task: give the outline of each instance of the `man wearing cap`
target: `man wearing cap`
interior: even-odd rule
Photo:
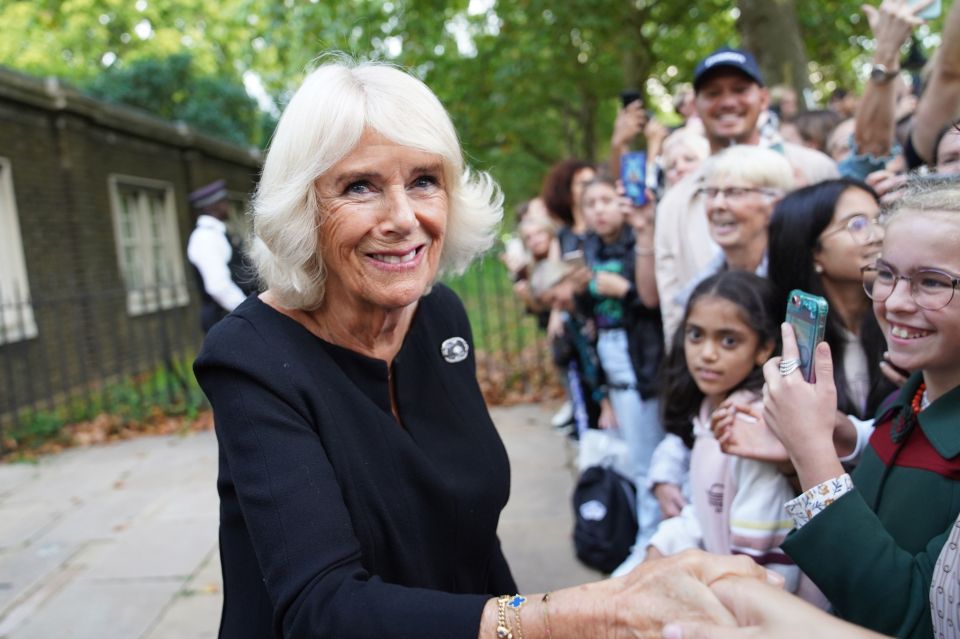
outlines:
[[[769,96],[754,56],[748,52],[726,47],[713,52],[697,65],[694,77],[695,104],[713,155],[735,144],[762,145],[783,153],[794,169],[798,186],[839,177],[834,161],[819,151],[785,142],[777,136],[762,136],[759,121],[769,104]],[[689,281],[703,271],[720,249],[709,236],[704,197],[697,192],[710,165],[709,160],[669,190],[657,208],[655,238],[656,281],[661,303],[666,343],[669,347],[673,333],[679,325],[683,311],[678,295]]]
[[[191,205],[197,215],[196,225],[188,240],[187,255],[196,276],[201,297],[201,323],[204,333],[242,302],[253,289],[251,278],[245,275],[240,247],[231,241],[224,223],[228,215],[227,189],[224,180],[218,180],[192,192],[189,197]]]

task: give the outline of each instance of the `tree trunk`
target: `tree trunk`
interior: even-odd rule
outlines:
[[[809,86],[806,55],[798,24],[794,0],[737,0],[740,15],[737,24],[744,48],[755,55],[761,69],[766,86],[770,87],[779,84],[785,84],[793,87],[800,97]]]
[[[598,102],[595,96],[585,92],[582,97],[583,101],[583,105],[580,114],[581,136],[581,152],[579,157],[584,158],[592,162],[597,162],[597,145],[596,128],[597,120]]]

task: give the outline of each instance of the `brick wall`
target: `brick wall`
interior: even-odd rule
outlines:
[[[112,174],[163,181],[173,186],[182,255],[185,264],[185,246],[194,222],[186,196],[192,190],[218,178],[226,179],[230,192],[251,193],[260,167],[260,153],[202,135],[181,124],[165,122],[138,111],[95,101],[54,81],[29,77],[0,68],[0,155],[10,162],[27,273],[38,330],[36,338],[0,345],[0,417],[23,406],[52,406],[81,387],[87,392],[101,380],[152,368],[168,353],[194,350],[200,341],[198,303],[192,275],[184,266],[191,299],[189,306],[132,317],[127,313],[124,287],[119,268],[108,181]]]

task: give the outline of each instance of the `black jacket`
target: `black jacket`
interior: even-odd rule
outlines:
[[[401,426],[391,414],[387,364],[323,342],[294,321],[252,296],[212,329],[195,364],[196,375],[213,406],[220,453],[218,488],[221,500],[220,544],[224,579],[224,606],[220,635],[223,639],[280,637],[397,638],[442,637],[476,639],[483,604],[492,595],[517,591],[496,536],[499,515],[509,495],[509,467],[505,449],[490,419],[476,381],[472,350],[466,360],[450,363],[441,353],[441,342],[458,336],[473,344],[463,305],[450,290],[439,284],[421,303],[392,371]]]

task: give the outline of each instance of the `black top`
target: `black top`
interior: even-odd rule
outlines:
[[[327,343],[253,296],[212,329],[193,368],[213,407],[219,447],[220,547],[224,580],[224,606],[220,632],[221,638],[308,637],[421,639],[427,637],[476,639],[483,606],[488,597],[517,591],[496,536],[497,521],[510,493],[507,455],[488,413],[476,381],[471,332],[462,304],[450,290],[439,284],[421,302],[392,370],[401,425],[392,417],[387,363]],[[472,348],[464,361],[450,363],[441,353],[441,344],[450,337],[462,337]]]

